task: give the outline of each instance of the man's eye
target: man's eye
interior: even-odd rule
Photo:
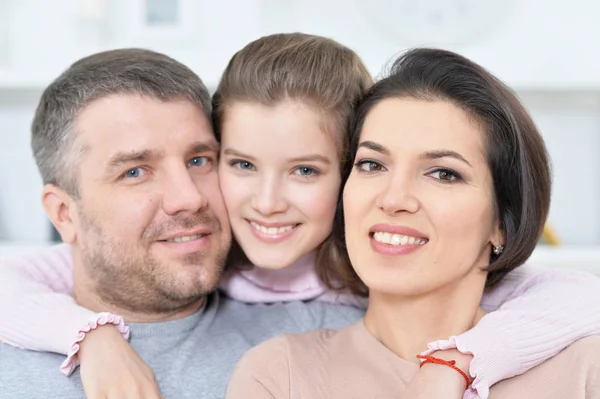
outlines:
[[[189,161],[188,166],[195,166],[197,167],[206,165],[209,161],[208,157],[200,156],[199,157],[195,157]]]
[[[124,175],[124,177],[127,178],[131,179],[138,178],[144,175],[146,172],[143,168],[139,167],[128,170]]]

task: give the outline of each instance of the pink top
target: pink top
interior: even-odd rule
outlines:
[[[465,398],[488,398],[490,386],[497,382],[525,372],[555,355],[578,339],[600,333],[600,279],[585,272],[563,270],[539,269],[529,266],[522,266],[509,274],[498,286],[484,295],[482,307],[488,314],[471,330],[447,340],[430,343],[430,349],[456,348],[462,352],[475,355],[470,367],[470,373],[474,379],[472,386],[465,394]],[[120,317],[106,314],[96,314],[75,304],[70,294],[72,287],[72,259],[69,245],[61,244],[34,254],[8,260],[0,260],[0,341],[26,349],[50,351],[69,355],[62,368],[67,374],[73,371],[78,363],[77,357],[78,343],[85,337],[85,333],[98,324],[111,323],[116,325],[125,336],[128,332]],[[364,307],[366,303],[346,294],[329,293],[316,278],[313,268],[313,262],[310,258],[283,271],[268,271],[257,269],[226,273],[220,287],[231,298],[249,302],[270,302],[314,299],[355,304]]]
[[[226,399],[306,399],[319,398],[336,399],[359,398],[400,398],[419,370],[418,363],[401,358],[374,337],[361,321],[340,330],[315,330],[297,334],[284,334],[271,339],[249,350],[236,367],[227,390]],[[551,359],[519,376],[495,384],[490,390],[490,398],[511,399],[545,399],[552,398],[571,399],[600,398],[600,336],[582,338]]]

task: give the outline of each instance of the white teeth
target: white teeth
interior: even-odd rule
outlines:
[[[187,236],[178,237],[171,239],[165,241],[169,242],[174,242],[179,243],[186,242],[198,239],[204,236],[204,234],[197,234],[199,235]]]
[[[251,221],[250,224],[257,230],[266,235],[274,235],[281,234],[288,231],[292,230],[295,226],[295,225],[284,226],[280,227],[270,227],[268,228],[259,224],[255,222]]]
[[[396,234],[392,234],[388,232],[375,232],[373,235],[373,239],[376,241],[392,245],[422,245],[426,244],[429,240],[420,238],[404,235]]]

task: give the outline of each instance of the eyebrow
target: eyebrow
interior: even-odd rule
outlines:
[[[472,166],[466,159],[466,158],[456,151],[442,149],[442,150],[427,151],[423,153],[422,157],[426,159],[434,159],[447,158],[447,157],[456,159],[465,163],[472,168]],[[372,141],[364,141],[359,144],[359,148],[362,147],[370,149],[383,155],[390,156],[392,152],[382,145]]]
[[[119,152],[111,157],[108,163],[107,169],[116,169],[126,164],[137,163],[145,163],[163,157],[165,153],[152,150],[139,150],[141,151]]]
[[[330,160],[324,156],[319,154],[312,154],[310,155],[302,156],[293,158],[288,161],[293,162],[321,162],[328,165],[332,163]],[[255,158],[249,155],[244,154],[228,148],[223,151],[223,154],[226,155],[236,156],[242,158],[247,159],[251,161],[255,161]]]
[[[215,142],[194,142],[190,147],[190,148],[187,153],[190,154],[202,153],[209,152],[217,152],[218,154],[219,149],[219,145]]]
[[[135,163],[147,163],[164,157],[165,153],[163,151],[159,151],[148,149],[143,150],[124,152],[119,152],[112,156],[109,161],[107,167],[108,170],[118,169],[124,165]],[[218,152],[218,146],[216,143],[206,142],[196,142],[191,145],[186,153],[188,156],[193,154],[207,152]]]
[[[372,141],[364,141],[360,143],[358,147],[363,147],[380,153],[384,155],[389,156],[390,152],[387,148],[382,145]]]
[[[244,154],[237,151],[233,149],[228,148],[223,151],[224,156],[225,155],[228,155],[246,159],[253,161],[255,160],[255,158],[249,155]]]
[[[330,164],[331,162],[329,159],[322,155],[317,154],[314,154],[310,155],[297,157],[290,159],[290,162],[321,162],[325,164]]]
[[[450,150],[437,150],[433,151],[428,151],[423,154],[423,157],[427,159],[434,159],[445,158],[447,157],[456,159],[465,163],[472,168],[472,166],[460,153]]]

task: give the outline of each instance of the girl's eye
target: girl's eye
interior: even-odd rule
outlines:
[[[131,169],[126,172],[125,171],[124,177],[129,179],[133,179],[138,178],[142,176],[146,173],[146,170],[140,167],[136,167],[136,168]]]
[[[433,178],[445,183],[456,181],[461,179],[461,177],[458,173],[453,171],[449,169],[438,169],[430,173],[430,174]]]
[[[300,167],[296,169],[295,169],[294,173],[301,176],[306,177],[308,177],[313,176],[318,174],[317,170],[313,168],[309,167]]]
[[[383,166],[379,163],[375,161],[369,160],[363,160],[355,163],[355,166],[359,172],[367,172],[365,173],[375,172],[383,170]]]
[[[231,165],[241,170],[254,170],[255,168],[253,164],[247,161],[234,161]]]
[[[197,156],[199,157],[195,157],[189,161],[188,166],[193,166],[197,167],[206,165],[209,161],[209,160],[207,157],[203,156]]]

